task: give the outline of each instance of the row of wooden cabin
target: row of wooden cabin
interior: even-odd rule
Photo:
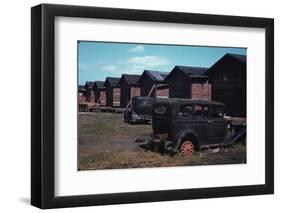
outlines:
[[[208,68],[184,66],[176,66],[168,73],[158,71],[146,70],[140,75],[123,74],[121,78],[107,77],[104,81],[86,82],[84,89],[80,87],[82,92],[79,91],[82,100],[87,102],[98,103],[99,106],[118,107],[125,108],[133,96],[169,97],[171,98],[206,99],[221,102],[226,105],[226,114],[236,117],[246,117],[246,56],[234,54],[226,54],[212,66]]]

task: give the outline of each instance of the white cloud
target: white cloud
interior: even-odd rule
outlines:
[[[124,72],[122,73],[133,74],[142,74],[142,72],[146,69],[147,69],[149,68],[143,65],[137,65],[131,64],[133,65],[129,65],[125,67],[122,71]]]
[[[88,72],[92,70],[91,67],[92,66],[86,63],[80,62],[79,63],[79,70],[82,72]]]
[[[129,50],[131,52],[144,52],[144,46],[140,45],[138,45],[134,47]]]
[[[152,56],[135,56],[137,57],[132,57],[128,59],[128,63],[130,64],[142,66],[151,67],[155,67],[163,65],[165,65],[169,64],[169,60],[168,59],[164,57]]]
[[[102,70],[108,71],[112,71],[117,69],[117,67],[113,65],[109,65],[109,66],[102,67]]]

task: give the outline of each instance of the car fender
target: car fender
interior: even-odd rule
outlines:
[[[181,144],[183,138],[187,136],[191,136],[196,138],[197,144],[199,148],[200,146],[200,142],[198,134],[190,129],[185,129],[187,130],[183,130],[181,131],[177,134],[176,135],[174,138],[174,140],[173,140],[175,144],[175,149],[178,149]]]

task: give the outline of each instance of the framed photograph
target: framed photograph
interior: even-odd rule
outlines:
[[[274,193],[274,20],[269,18],[244,17],[171,12],[92,7],[42,4],[31,8],[31,77],[32,112],[31,169],[31,204],[40,208],[52,208],[176,200],[269,194]]]

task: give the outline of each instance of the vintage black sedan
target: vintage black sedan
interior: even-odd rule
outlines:
[[[223,144],[227,136],[227,130],[228,122],[226,118],[224,118],[224,104],[222,103],[204,100],[180,99],[174,99],[171,98],[167,99],[154,99],[152,116],[153,136],[150,142],[150,146],[161,146],[166,151],[173,153],[179,153],[184,156],[190,156],[197,150],[203,147],[208,147],[217,146]]]

